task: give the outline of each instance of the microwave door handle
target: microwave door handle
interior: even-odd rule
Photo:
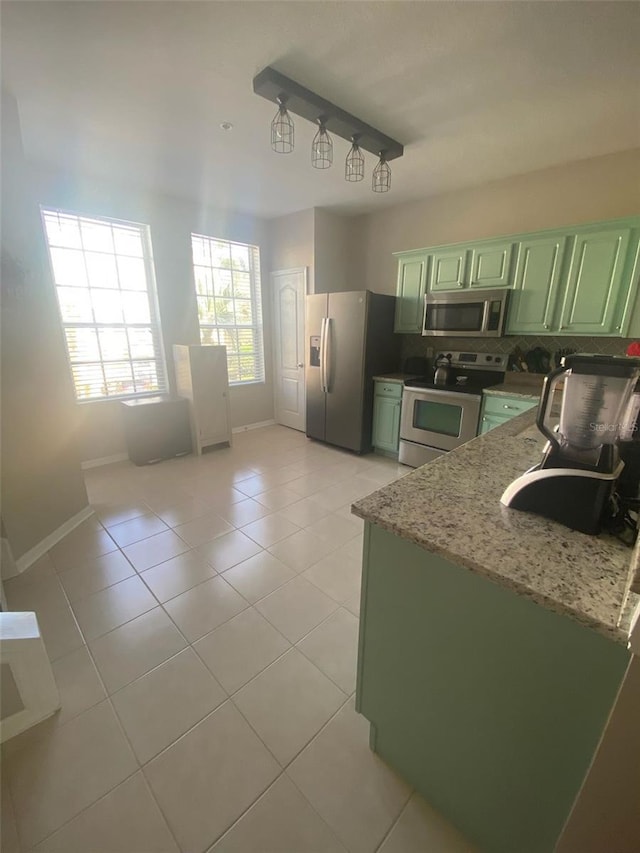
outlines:
[[[485,299],[484,302],[483,312],[482,323],[480,331],[485,332],[488,330],[491,305],[491,299]]]

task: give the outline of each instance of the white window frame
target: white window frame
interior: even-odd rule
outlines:
[[[161,327],[149,226],[145,224],[101,216],[89,216],[77,212],[41,205],[41,214],[58,308],[59,317],[63,332],[66,354],[77,403],[83,405],[91,403],[158,396],[168,392],[168,381],[164,346]],[[147,297],[149,306],[149,322],[135,323],[126,321],[109,323],[96,321],[94,314],[92,322],[70,321],[63,318],[59,289],[64,286],[57,283],[51,249],[68,248],[51,242],[46,226],[46,217],[52,216],[69,219],[82,223],[106,225],[110,227],[137,230],[141,239]],[[130,364],[134,385],[136,381],[134,364],[154,362],[158,388],[122,393],[109,392],[104,366],[112,361],[103,357],[100,342],[100,329],[126,329],[128,356],[111,363]],[[99,357],[83,361],[74,359],[70,350],[67,330],[84,329],[95,330],[98,343]],[[90,396],[80,396],[80,387],[73,370],[84,365],[100,365],[104,381],[103,389],[106,393]],[[150,329],[153,345],[153,356],[134,357],[131,352],[131,345],[128,334],[129,329]],[[87,266],[87,253],[91,251],[85,248],[80,228],[80,244],[88,285],[79,289],[91,294],[100,288],[92,287]],[[115,259],[129,257],[125,252],[117,251],[114,246],[114,251],[104,253],[112,255]],[[137,293],[144,292],[138,288]]]
[[[241,386],[265,383],[264,332],[260,267],[260,246],[197,233],[191,234],[193,284],[197,303],[198,320],[202,344],[212,343],[212,340],[205,340],[207,332],[212,332],[217,339],[214,343],[225,344],[218,334],[225,331],[243,332],[252,331],[252,353],[255,377],[234,379],[233,376],[242,375],[241,360],[243,356],[239,348],[235,351],[227,350],[227,361],[230,385]],[[233,295],[223,297],[215,292],[216,270],[230,272],[233,281],[234,272],[248,273],[250,286],[250,298],[253,322],[249,324],[237,322],[235,290]],[[205,298],[204,294],[198,292],[196,267],[209,270],[215,291],[205,296],[214,301],[217,296],[233,301],[234,324],[202,321],[199,300]],[[215,266],[211,247],[214,242],[228,246],[230,259],[232,255],[232,247],[237,246],[248,250],[249,262],[249,270],[234,270],[233,266],[228,267]],[[208,248],[209,263],[196,262],[194,244],[196,240],[204,241]],[[216,309],[214,303],[214,313],[217,319]]]

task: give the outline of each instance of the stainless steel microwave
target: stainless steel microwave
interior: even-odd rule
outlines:
[[[481,337],[499,337],[503,335],[506,318],[509,290],[468,290],[457,292],[429,293],[425,295],[422,336]]]

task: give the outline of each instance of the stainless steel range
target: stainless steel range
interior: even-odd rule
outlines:
[[[403,394],[400,433],[399,462],[416,468],[476,437],[482,399],[482,392],[485,388],[501,383],[504,379],[507,356],[494,353],[477,353],[468,351],[440,353],[436,359],[438,384],[432,376],[406,380]]]

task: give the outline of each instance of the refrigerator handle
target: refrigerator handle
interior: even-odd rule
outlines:
[[[326,342],[326,326],[327,318],[323,316],[321,323],[320,348],[320,383],[322,392],[326,392],[325,356]]]
[[[325,336],[323,350],[324,389],[327,394],[330,390],[329,383],[331,372],[331,339],[330,330],[331,318],[326,318],[324,328]]]

